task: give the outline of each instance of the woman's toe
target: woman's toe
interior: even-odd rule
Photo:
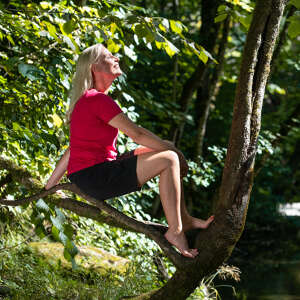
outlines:
[[[181,252],[183,256],[191,258],[194,258],[195,256],[195,255],[191,253],[191,252],[187,250],[184,250]]]
[[[199,254],[198,249],[190,249],[190,251],[194,256],[195,254],[195,256]]]

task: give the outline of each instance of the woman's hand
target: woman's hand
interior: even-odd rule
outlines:
[[[148,130],[142,127],[138,126],[127,117],[124,113],[120,113],[107,123],[113,127],[117,128],[128,136],[132,138],[134,142],[147,148],[152,149],[154,151],[158,151],[171,150],[177,153],[179,158],[180,163],[180,167],[181,177],[186,177],[188,170],[188,166],[184,156],[179,150],[175,147],[173,142],[165,140],[163,140]]]
[[[51,179],[50,177],[45,186],[46,191],[47,190],[48,190],[52,188],[53,187],[59,183],[57,182],[55,183],[51,181]]]

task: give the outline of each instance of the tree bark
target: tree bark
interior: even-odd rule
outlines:
[[[288,11],[286,17],[284,25],[282,31],[281,31],[279,36],[277,45],[274,51],[274,52],[271,63],[271,72],[272,74],[276,73],[276,70],[278,66],[279,65],[275,63],[278,58],[278,57],[283,46],[286,40],[288,30],[289,22],[286,20],[290,17],[293,16],[296,11],[297,10],[295,6],[291,6]]]
[[[197,123],[198,124],[196,148],[194,160],[199,163],[199,159],[202,155],[204,138],[206,131],[206,126],[210,110],[210,106],[213,100],[215,99],[220,87],[220,77],[222,73],[224,67],[225,55],[225,51],[227,44],[228,36],[230,28],[230,19],[231,18],[227,17],[223,24],[222,36],[219,43],[219,47],[217,57],[218,63],[214,69],[211,77],[208,71],[206,74],[207,80],[204,80],[204,83],[201,88],[198,89],[197,98],[197,104],[196,106],[198,118]]]
[[[201,3],[201,17],[202,23],[199,34],[200,39],[200,43],[208,52],[212,52],[214,48],[216,41],[220,25],[220,23],[214,23],[214,19],[217,13],[217,7],[224,1],[216,0],[203,0]],[[191,76],[185,83],[182,90],[180,98],[179,97],[180,110],[185,115],[187,114],[190,102],[193,95],[196,90],[200,85],[203,77],[204,72],[208,65],[200,62]],[[185,124],[184,118],[181,123],[175,127],[172,131],[173,138],[172,139],[178,147],[183,133]]]

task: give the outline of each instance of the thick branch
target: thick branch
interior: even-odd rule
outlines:
[[[251,176],[256,150],[256,141],[260,126],[261,109],[265,88],[266,80],[268,76],[270,67],[270,62],[281,17],[283,8],[287,3],[282,0],[267,0],[265,1],[258,1],[254,13],[253,20],[248,33],[238,82],[236,90],[233,119],[230,138],[220,191],[221,206],[230,207],[237,198],[248,201],[251,185]],[[248,183],[241,189],[241,182],[245,182],[244,178],[247,178]],[[238,193],[243,189],[244,197],[237,197]]]
[[[255,79],[253,83],[253,108],[251,120],[251,135],[250,140],[249,155],[253,155],[254,152],[256,152],[256,146],[259,133],[261,125],[261,114],[264,95],[266,85],[270,71],[270,67],[272,56],[273,51],[275,46],[276,39],[278,35],[280,22],[277,20],[280,20],[283,12],[284,7],[287,1],[281,1],[281,3],[277,3],[279,2],[274,0],[273,5],[264,36],[264,41],[258,55],[257,71],[255,74]]]
[[[53,203],[58,206],[73,212],[81,216],[93,219],[101,223],[105,223],[112,226],[124,229],[130,231],[139,232],[123,224],[109,215],[105,213],[98,208],[92,205],[79,201],[69,198],[47,197],[46,201]],[[58,190],[62,190],[66,189],[73,192],[74,185],[69,183],[65,184],[58,185],[49,190],[45,190],[30,197],[18,200],[8,200],[0,199],[0,204],[10,206],[18,206],[27,204],[44,197],[51,195]],[[167,230],[166,226],[161,224],[145,221],[143,223],[151,226],[162,233],[163,233]]]
[[[69,184],[64,184],[58,185],[48,190],[43,190],[32,196],[24,199],[12,201],[10,200],[0,200],[0,203],[6,205],[23,205],[29,203],[42,197],[45,197],[61,189],[70,191],[75,193],[89,202],[96,206],[93,209],[88,205],[89,210],[96,214],[95,209],[102,211],[109,215],[111,219],[117,220],[117,223],[121,223],[123,226],[140,233],[143,233],[156,242],[170,259],[177,268],[183,268],[190,263],[192,259],[184,257],[178,253],[164,237],[162,232],[166,229],[164,227],[153,223],[145,223],[131,218],[120,212],[106,203],[98,200],[83,193],[76,185],[68,183]],[[42,184],[39,181],[32,179],[29,172],[17,166],[8,160],[0,157],[0,166],[9,171],[12,175],[13,179],[16,178],[16,181],[22,182],[26,186],[33,190],[37,191]],[[81,215],[85,214],[86,217],[90,217],[87,211],[86,213],[80,204],[74,202],[77,206],[71,209],[71,203],[69,199],[64,199],[59,201],[55,200],[51,200],[58,206],[63,205],[68,207],[66,208],[73,211],[77,210]]]
[[[277,45],[274,51],[274,52],[271,63],[271,69],[272,73],[276,73],[276,69],[280,65],[276,64],[277,59],[286,40],[286,38],[288,30],[289,23],[288,20],[291,16],[293,16],[296,11],[297,10],[295,6],[291,6],[287,14],[283,28],[279,36]]]

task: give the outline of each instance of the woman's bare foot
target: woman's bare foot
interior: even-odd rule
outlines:
[[[185,232],[192,229],[196,229],[198,228],[203,229],[207,228],[214,219],[214,215],[212,215],[206,220],[204,220],[196,218],[190,216],[188,220],[183,220],[183,231]]]
[[[170,229],[164,235],[167,240],[179,250],[182,255],[188,257],[193,258],[198,255],[198,250],[196,249],[190,249],[189,250],[187,241],[183,231],[182,231],[178,233]]]

